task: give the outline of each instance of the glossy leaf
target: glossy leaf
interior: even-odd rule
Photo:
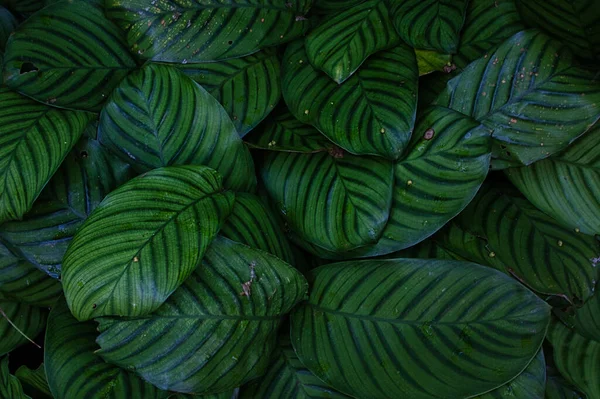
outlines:
[[[501,44],[496,51],[472,63],[459,75],[450,81],[445,92],[435,102],[471,116],[494,130],[494,156],[503,160],[517,162],[527,165],[560,151],[594,124],[599,117],[600,103],[600,82],[593,82],[593,75],[573,66],[570,53],[564,46],[538,31],[531,30],[518,33]]]
[[[223,190],[220,176],[213,170],[206,167],[189,165],[156,169],[130,181],[108,195],[78,230],[64,257],[62,278],[67,303],[76,318],[83,321],[91,318],[109,315],[126,316],[144,316],[157,309],[193,272],[233,206],[234,194]]]
[[[151,385],[143,381],[133,374],[103,361],[95,352],[99,349],[94,340],[98,334],[95,323],[91,322],[78,322],[71,314],[64,299],[60,299],[49,314],[48,325],[44,347],[44,362],[49,388],[55,399],[89,398],[122,399],[138,398],[149,399],[159,399],[164,398],[164,394]]]
[[[540,349],[549,322],[550,308],[524,287],[501,273],[473,263],[430,260],[395,259],[345,262],[323,266],[310,273],[313,283],[309,301],[292,313],[292,343],[302,363],[322,380],[339,390],[357,397],[384,398],[450,398],[467,397],[491,390],[509,381],[521,372]]]
[[[29,343],[28,338],[33,340],[45,327],[47,315],[47,311],[40,308],[21,303],[0,299],[0,336],[3,338],[0,341],[0,357],[5,354],[22,345]]]
[[[40,104],[5,88],[0,88],[0,223],[10,220],[19,219],[28,211],[44,187],[83,132],[90,118],[88,114],[75,111],[63,111]]]
[[[167,0],[151,5],[145,0],[107,0],[106,5],[107,15],[127,31],[127,39],[132,51],[142,58],[170,62],[197,62],[221,60],[248,55],[264,48],[284,43],[302,35],[309,26],[308,21],[302,16],[307,12],[311,2],[307,0],[273,0],[268,3],[244,0],[229,3],[212,0],[207,1],[191,0]]]
[[[459,43],[459,34],[463,26],[468,0],[391,0],[391,12],[395,28],[401,38],[413,48],[433,50],[448,54],[455,53]]]
[[[452,69],[452,55],[446,54],[442,54],[435,51],[427,50],[416,50],[415,54],[416,54],[417,65],[418,65],[419,76],[423,76],[436,71],[443,71],[446,73]]]
[[[220,237],[211,244],[202,264],[164,304],[149,317],[135,319],[99,318],[100,335],[97,340],[102,349],[98,353],[106,360],[121,367],[133,369],[141,377],[162,389],[200,394],[208,394],[232,389],[264,373],[269,362],[269,357],[275,345],[277,328],[284,314],[306,296],[307,285],[301,274],[284,262],[266,253]]]
[[[342,84],[338,85],[325,74],[312,67],[301,42],[294,42],[288,46],[284,57],[282,75],[283,96],[292,114],[302,122],[313,125],[327,137],[339,146],[353,154],[368,155],[380,155],[390,159],[397,159],[407,146],[415,120],[418,71],[413,49],[403,45],[378,53],[367,60],[356,73]]]
[[[53,399],[47,381],[44,365],[42,363],[37,369],[33,370],[24,365],[19,367],[16,372],[15,375],[21,383],[25,392],[36,399]]]
[[[539,209],[551,216],[565,226],[590,235],[600,234],[600,121],[595,126],[561,153],[557,155],[535,163],[526,167],[508,169],[507,175],[522,193]]]
[[[221,103],[234,123],[236,129],[242,138],[249,132],[272,111],[279,101],[281,96],[280,69],[280,62],[274,48],[268,48],[264,50],[242,58],[238,58],[217,62],[186,64],[176,65],[180,70],[199,84]]]
[[[0,53],[4,52],[6,43],[10,35],[18,25],[18,22],[14,16],[4,7],[0,6]]]
[[[0,239],[12,248],[19,256],[54,278],[59,278],[63,256],[74,234],[87,217],[106,195],[132,177],[129,166],[116,158],[94,140],[84,138],[77,143],[53,177],[31,209],[20,221],[8,222],[0,226]]]
[[[21,385],[20,381],[14,376],[10,374],[9,367],[9,359],[7,355],[0,360],[0,397],[8,399],[32,399],[28,396],[26,396]]]
[[[387,223],[392,199],[393,171],[392,163],[380,157],[360,157],[349,154],[340,149],[330,151],[310,154],[279,152],[267,154],[261,170],[261,176],[267,191],[291,229],[304,240],[318,247],[335,252],[342,252],[376,242]]]
[[[67,2],[58,2],[42,9],[18,27],[7,43],[4,64],[5,83],[11,88],[39,101],[60,107],[99,111],[102,105],[113,89],[136,65],[129,53],[123,40],[121,31],[104,16],[101,0]]]
[[[164,65],[149,65],[131,74],[119,84],[101,113],[98,134],[99,141],[122,158],[129,161],[140,170],[145,171],[164,166],[192,164],[209,166],[219,171],[224,177],[227,187],[237,190],[250,190],[254,187],[253,164],[250,155],[244,146],[226,112],[212,96],[196,83],[175,69]]]
[[[306,39],[306,53],[311,64],[318,69],[324,72],[337,83],[341,83],[347,80],[369,56],[377,52],[397,45],[399,40],[391,22],[387,3],[383,0],[367,0],[326,20],[322,24],[310,32]]]
[[[546,383],[545,399],[584,399],[584,397],[565,381],[560,377],[552,376],[548,376]]]

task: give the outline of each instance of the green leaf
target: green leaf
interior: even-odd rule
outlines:
[[[316,0],[310,9],[311,13],[322,14],[333,14],[343,12],[349,9],[357,6],[366,0]],[[329,17],[330,15],[326,16]]]
[[[555,376],[548,376],[546,383],[545,399],[585,399],[585,398],[565,381],[561,377]]]
[[[595,399],[600,398],[600,342],[588,339],[578,334],[561,323],[557,321],[553,321],[550,326],[547,338],[553,346],[554,362],[561,375],[574,385],[590,399]]]
[[[280,44],[294,39],[302,35],[309,26],[309,22],[302,16],[307,12],[311,2],[307,0],[273,0],[268,3],[244,0],[233,3],[220,2],[215,0],[204,1],[194,0],[167,0],[151,5],[145,0],[106,0],[106,14],[127,32],[127,40],[132,51],[142,58],[168,62],[197,62],[221,60],[248,55],[264,48]]]
[[[43,191],[31,210],[20,221],[8,222],[0,226],[0,240],[8,245],[17,253],[18,257],[27,261],[54,278],[58,278],[65,251],[76,231],[87,217],[104,198],[110,192],[128,180],[131,176],[129,166],[116,158],[94,140],[84,138],[78,142]]]
[[[429,50],[416,50],[415,53],[419,72],[419,76],[426,75],[436,71],[451,72],[452,68],[452,56],[448,54],[442,54],[438,52]]]
[[[28,211],[44,187],[83,132],[90,119],[90,115],[82,112],[60,110],[43,105],[4,88],[0,88],[0,223],[10,220],[19,219]]]
[[[24,365],[19,367],[14,375],[20,380],[25,392],[29,394],[32,398],[39,399],[53,399],[52,395],[49,388],[46,377],[44,365],[42,363],[36,370],[32,370]]]
[[[223,190],[220,176],[213,170],[206,167],[189,165],[156,169],[130,181],[108,195],[78,230],[64,257],[62,279],[67,302],[75,317],[82,321],[95,317],[111,315],[124,316],[144,316],[157,309],[193,272],[233,206],[234,194]]]
[[[14,349],[22,345],[29,343],[29,339],[35,339],[38,334],[44,329],[46,323],[47,313],[44,309],[21,303],[0,299],[0,336],[2,339],[0,342],[0,356],[10,352]]]
[[[162,389],[200,394],[214,393],[232,389],[264,373],[276,341],[276,332],[282,317],[307,294],[307,285],[300,273],[279,259],[268,254],[219,237],[211,245],[202,263],[175,293],[151,316],[137,319],[99,318],[100,335],[97,340],[102,349],[98,353],[106,360],[121,367],[133,369],[141,377]]]
[[[379,52],[365,61],[360,69],[340,86],[326,75],[312,67],[301,42],[294,42],[288,46],[283,60],[282,83],[284,98],[292,114],[302,122],[313,125],[328,138],[341,147],[353,154],[366,155],[380,155],[390,159],[398,159],[408,143],[415,120],[418,71],[413,49],[403,44],[390,50]]]
[[[0,360],[0,398],[7,399],[32,399],[24,393],[20,381],[14,376],[10,374],[9,367],[9,359],[7,355]]]
[[[462,230],[470,233],[470,238],[457,240],[456,248],[464,247],[466,250],[456,252],[476,262],[487,258],[493,258],[491,265],[512,275],[519,279],[532,289],[540,293],[563,296],[572,303],[582,303],[590,298],[599,279],[599,273],[593,260],[600,255],[600,242],[591,237],[565,228],[536,208],[511,187],[503,184],[484,185],[473,201],[455,220]],[[480,241],[474,246],[480,250],[475,250],[465,244],[476,242],[473,238]],[[468,255],[480,253],[474,258]]]
[[[471,0],[468,4],[464,28],[461,34],[461,38],[458,53],[452,58],[458,67],[464,68],[471,62],[482,57],[501,43],[521,30],[525,29],[515,4],[515,0]]]
[[[450,398],[469,397],[496,388],[517,376],[529,363],[540,348],[549,322],[550,307],[523,286],[501,273],[472,263],[431,260],[398,259],[355,261],[327,265],[311,271],[312,289],[309,301],[292,313],[292,343],[299,358],[305,366],[332,387],[355,397],[384,398]]]
[[[0,3],[4,6],[9,9],[16,14],[21,14],[25,16],[32,14],[44,7],[44,0],[2,0]]]
[[[5,82],[9,87],[37,100],[59,107],[98,111],[113,89],[136,65],[128,52],[120,31],[104,15],[101,0],[89,1],[61,1],[44,8],[31,17],[18,27],[7,43],[4,65]]]
[[[596,0],[515,0],[519,11],[523,20],[527,25],[541,29],[551,36],[564,42],[578,56],[593,62],[600,62],[600,9]]]
[[[18,22],[14,16],[4,7],[0,6],[0,55],[5,49],[5,45],[8,39],[10,34],[14,31],[18,24]]]
[[[525,167],[508,169],[506,173],[512,182],[536,207],[566,226],[589,235],[600,234],[600,121],[595,126],[569,146],[566,150],[559,154]]]
[[[129,161],[141,171],[145,171],[165,166],[191,164],[208,166],[219,171],[229,188],[236,190],[251,190],[255,183],[253,164],[249,152],[244,146],[226,112],[214,98],[195,82],[176,69],[167,66],[151,64],[131,74],[119,84],[101,113],[98,134],[99,141],[122,158]]]
[[[463,25],[468,1],[464,0],[391,0],[391,13],[396,30],[401,38],[408,44],[415,48],[433,50],[448,54],[456,53],[459,43],[459,34]]]
[[[360,157],[349,154],[338,148],[330,151],[311,154],[277,152],[267,153],[260,173],[266,189],[290,227],[302,240],[329,251],[342,252],[376,242],[387,223],[392,199],[393,175],[393,165],[388,161],[379,157]]]
[[[178,64],[176,67],[199,84],[221,103],[234,124],[241,138],[249,132],[272,111],[279,101],[281,96],[280,69],[280,62],[274,47],[267,49],[245,57],[216,62]]]
[[[324,72],[337,83],[341,83],[347,80],[369,56],[377,52],[397,45],[399,41],[390,19],[388,7],[384,0],[367,0],[330,18],[326,18],[322,24],[310,32],[306,39],[306,53],[311,64],[318,69]]]
[[[164,393],[139,378],[133,374],[103,361],[96,353],[98,349],[95,339],[98,334],[95,323],[91,322],[78,322],[71,314],[63,298],[52,309],[49,316],[44,348],[44,361],[48,384],[54,398],[59,399],[86,398],[129,399],[137,398],[150,399],[157,399],[164,398]]]
[[[546,157],[561,150],[592,126],[599,119],[600,99],[600,83],[595,81],[591,74],[573,66],[570,52],[562,45],[536,30],[519,32],[507,40],[493,53],[472,63],[459,75],[450,81],[445,92],[435,102],[471,116],[494,130],[494,156],[503,160],[517,162],[526,165]]]
[[[600,308],[600,295],[596,292],[591,298],[587,300],[583,306],[575,309],[575,313],[572,319],[572,327],[577,333],[587,338],[600,342],[600,312],[598,311]],[[600,262],[600,256],[597,258],[592,260],[597,266]]]
[[[279,337],[278,345],[273,354],[267,373],[262,377],[243,386],[240,393],[240,399],[316,399],[320,398],[341,399],[346,399],[350,397],[336,391],[327,385],[307,369],[299,360],[291,344],[288,334]]]
[[[219,233],[232,240],[240,242],[253,248],[265,251],[281,259],[290,264],[294,265],[294,256],[291,247],[274,214],[260,198],[252,194],[238,193],[235,198],[235,202],[230,215]]]

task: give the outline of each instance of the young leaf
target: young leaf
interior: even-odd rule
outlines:
[[[25,392],[36,399],[53,399],[52,395],[49,388],[46,376],[44,365],[42,363],[36,370],[32,370],[24,365],[18,368],[15,375],[21,383]]]
[[[448,54],[442,54],[438,52],[429,50],[416,50],[415,53],[419,72],[419,76],[426,75],[436,71],[443,71],[447,73],[446,70],[451,71],[452,69],[452,56]]]
[[[46,323],[47,311],[41,308],[36,307],[21,303],[0,299],[0,337],[3,337],[0,341],[0,356],[10,352],[14,349],[30,342],[44,329]]]
[[[7,355],[0,360],[0,397],[8,399],[32,399],[24,393],[20,381],[14,376],[10,374],[9,367],[9,359]]]

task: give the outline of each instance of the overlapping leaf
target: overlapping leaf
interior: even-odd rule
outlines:
[[[90,119],[90,115],[76,111],[64,111],[49,107],[29,99],[5,88],[0,88],[0,223],[10,220],[19,219],[28,211],[44,187],[83,132]]]
[[[419,77],[420,76],[426,75],[436,71],[443,71],[447,73],[452,71],[452,55],[446,54],[442,54],[438,52],[429,50],[417,50],[415,51],[419,73]]]
[[[570,52],[562,45],[537,30],[529,30],[518,33],[507,40],[494,52],[472,63],[458,76],[450,81],[445,92],[436,100],[437,104],[446,106],[471,116],[494,130],[494,157],[527,165],[560,151],[594,124],[600,115],[600,82],[594,81],[593,74],[573,66]]]
[[[0,361],[0,397],[4,398],[17,399],[32,399],[24,394],[23,389],[19,380],[14,376],[10,374],[8,363],[8,356],[4,356]]]
[[[35,399],[53,399],[53,398],[48,385],[45,370],[43,362],[37,369],[33,370],[24,365],[18,368],[15,375],[21,383],[25,392]]]
[[[115,86],[136,66],[124,43],[121,31],[105,17],[100,0],[70,2],[61,1],[44,8],[19,26],[7,43],[4,65],[5,82],[10,87],[39,101],[61,107],[98,111]]]
[[[227,187],[237,190],[252,190],[255,184],[254,169],[251,157],[238,135],[232,122],[223,108],[212,96],[196,83],[175,69],[167,66],[151,64],[133,73],[120,83],[101,113],[98,134],[99,141],[120,156],[123,160],[128,160],[141,170],[145,171],[163,166],[189,164],[206,165],[219,171],[224,178]]]
[[[276,331],[284,314],[306,296],[307,284],[301,274],[281,260],[268,254],[219,237],[211,245],[201,265],[167,301],[151,316],[137,319],[99,318],[100,337],[96,340],[102,349],[98,352],[105,360],[124,368],[130,368],[147,381],[162,389],[201,394],[208,394],[232,389],[264,373],[276,340]]]
[[[20,346],[29,342],[28,337],[33,340],[44,328],[46,323],[47,311],[43,309],[26,304],[0,299],[0,336],[3,338],[0,341],[0,357]]]
[[[352,75],[368,57],[378,51],[392,47],[399,43],[399,39],[390,20],[388,5],[385,0],[367,0],[326,20],[321,25],[311,31],[306,40],[306,53],[312,65],[326,73],[329,77],[338,83],[342,83]]]
[[[519,283],[496,271],[472,263],[431,260],[386,260],[354,261],[323,266],[310,273],[313,283],[309,301],[292,313],[292,343],[302,363],[320,378],[340,391],[359,397],[382,398],[448,398],[469,397],[496,388],[518,375],[529,363],[539,350],[549,322],[549,307]]]
[[[2,0],[2,5],[8,8],[13,12],[17,14],[28,15],[32,14],[37,11],[44,7],[46,2],[43,0]]]
[[[5,8],[0,5],[0,54],[4,52],[6,43],[10,35],[18,25],[16,18]]]
[[[561,377],[559,376],[548,376],[546,384],[545,399],[584,399],[584,397],[574,388]]]
[[[244,136],[269,114],[279,102],[281,94],[280,71],[280,62],[274,48],[267,49],[245,57],[207,63],[181,64],[177,66],[180,70],[197,82],[221,103],[232,120],[240,136]]]
[[[107,315],[128,316],[144,316],[157,309],[193,272],[233,206],[234,194],[223,190],[220,176],[210,168],[190,165],[156,169],[132,180],[108,195],[78,230],[64,257],[62,277],[67,302],[76,319],[83,320]]]
[[[597,310],[600,309],[600,295],[596,293],[596,294],[586,301],[584,305],[574,310],[575,313],[573,317],[569,320],[572,324],[573,329],[580,335],[586,338],[600,342],[600,312]],[[593,260],[599,264],[600,264],[600,258]]]
[[[262,49],[292,40],[302,35],[309,26],[309,22],[302,16],[307,12],[311,2],[307,0],[274,0],[267,2],[244,0],[232,2],[189,0],[166,0],[151,4],[144,0],[107,0],[106,5],[107,15],[127,31],[127,40],[132,51],[142,58],[170,62],[198,62],[220,60],[248,55]]]
[[[409,141],[415,119],[418,70],[413,49],[405,45],[401,45],[389,50],[379,52],[367,60],[356,73],[342,84],[338,85],[325,74],[311,66],[302,43],[298,41],[288,45],[284,58],[282,74],[283,96],[292,114],[302,122],[310,124],[314,126],[337,145],[354,154],[369,155],[379,155],[395,160],[401,155]]]

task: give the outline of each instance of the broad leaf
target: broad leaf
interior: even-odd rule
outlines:
[[[280,63],[274,48],[267,49],[245,57],[216,62],[180,64],[176,66],[188,76],[198,83],[222,104],[233,122],[241,138],[249,132],[272,111],[281,98]]]
[[[0,239],[12,248],[19,256],[54,278],[59,278],[63,257],[72,237],[87,217],[106,195],[129,179],[131,175],[129,166],[116,158],[94,140],[84,138],[77,143],[27,214],[20,221],[8,222],[0,226]]]
[[[447,54],[456,53],[459,42],[459,33],[463,25],[468,1],[464,0],[391,0],[391,12],[395,28],[401,38],[413,48],[434,50]]]
[[[164,166],[193,164],[198,165],[206,165],[219,171],[224,178],[227,186],[235,190],[249,190],[254,187],[253,164],[249,153],[238,136],[234,126],[224,109],[216,100],[199,85],[176,69],[167,66],[151,64],[131,74],[119,84],[101,113],[98,134],[99,141],[122,158],[130,162],[141,171],[145,171]]]
[[[0,361],[0,398],[7,399],[32,399],[28,396],[24,394],[23,388],[19,380],[14,376],[10,374],[9,367],[9,357],[5,355]]]
[[[600,397],[600,342],[588,339],[578,334],[561,323],[557,321],[553,321],[548,332],[548,339],[552,345],[554,356],[554,362],[561,375],[574,385],[590,399],[595,399]]]
[[[452,56],[448,54],[442,54],[438,52],[429,50],[416,50],[415,53],[418,67],[419,75],[420,76],[426,75],[436,71],[442,71],[447,73],[452,71]]]
[[[307,12],[311,2],[307,0],[274,0],[267,3],[245,0],[230,3],[213,0],[204,1],[196,0],[165,0],[151,5],[145,0],[106,0],[106,14],[127,31],[127,39],[132,51],[142,58],[170,62],[196,62],[220,60],[239,57],[253,53],[260,49],[290,41],[303,34],[310,25],[303,15]]]
[[[418,70],[413,49],[405,45],[401,45],[390,50],[380,52],[369,58],[355,74],[339,86],[325,74],[312,67],[301,42],[294,42],[287,47],[283,63],[282,81],[284,98],[292,114],[302,122],[313,125],[333,142],[353,154],[370,155],[380,155],[390,159],[398,159],[408,143],[415,120]]]
[[[318,69],[324,72],[337,83],[342,83],[350,77],[370,55],[398,44],[399,40],[391,22],[387,3],[383,0],[368,0],[325,20],[321,25],[311,31],[306,40],[306,53],[311,64]]]
[[[44,8],[20,25],[7,43],[4,65],[5,82],[9,87],[37,100],[60,107],[99,111],[103,103],[120,80],[128,74],[136,65],[128,52],[120,31],[104,15],[100,0],[88,1],[61,1]]]
[[[496,388],[514,378],[525,368],[540,349],[549,321],[550,307],[523,286],[501,273],[472,263],[431,260],[396,259],[384,260],[354,261],[323,266],[311,272],[312,289],[309,301],[292,313],[292,343],[302,363],[321,379],[335,388],[356,397],[383,398],[452,398],[469,397]]]
[[[44,347],[44,361],[48,384],[54,399],[93,398],[118,399],[131,399],[135,398],[152,399],[164,398],[164,393],[139,378],[133,374],[103,361],[95,352],[99,349],[94,340],[98,334],[95,322],[78,322],[71,314],[64,299],[60,299],[53,308],[49,315]]]
[[[132,180],[108,195],[78,230],[64,257],[62,277],[67,302],[76,319],[83,320],[107,315],[128,316],[144,316],[157,309],[193,272],[233,206],[234,194],[223,190],[220,177],[214,170],[201,166],[177,166],[154,170]]]
[[[558,376],[548,376],[546,383],[545,399],[584,399],[584,397],[574,388],[568,383]]]
[[[137,319],[99,318],[101,335],[96,339],[102,349],[98,353],[106,360],[121,367],[133,369],[141,377],[162,389],[200,394],[214,393],[232,389],[264,373],[276,341],[276,332],[282,317],[306,296],[307,284],[301,274],[281,260],[268,254],[219,237],[211,245],[201,265],[167,301],[151,316]]]
[[[595,293],[591,298],[586,301],[584,305],[574,310],[574,316],[569,320],[572,324],[573,329],[579,334],[587,338],[600,342],[600,297],[599,293]],[[600,256],[592,261],[596,262],[596,268],[600,263]]]
[[[28,338],[33,340],[45,327],[47,315],[47,311],[40,308],[21,303],[0,299],[0,337],[3,337],[0,341],[0,356],[5,354],[22,345],[29,343]]]
[[[14,31],[18,24],[16,18],[4,7],[0,6],[0,55],[5,49],[5,45],[8,39],[10,34]]]
[[[393,166],[391,162],[379,157],[357,157],[337,148],[330,151],[311,154],[276,152],[266,154],[261,170],[261,176],[267,191],[289,226],[302,240],[329,251],[342,252],[376,242],[387,223],[392,199],[393,175]]]
[[[41,364],[37,369],[33,370],[24,365],[19,367],[16,372],[15,375],[20,381],[25,392],[36,399],[53,399],[52,395],[49,388],[45,372],[44,364]]]
[[[594,124],[599,117],[600,103],[600,82],[595,82],[592,74],[573,66],[570,52],[564,46],[538,31],[531,30],[518,33],[502,43],[495,52],[472,63],[459,75],[450,81],[445,92],[436,100],[437,104],[449,107],[477,119],[494,131],[494,156],[503,160],[527,165],[560,151]]]
[[[508,169],[507,175],[517,187],[536,207],[566,226],[589,235],[600,234],[600,121],[595,126],[561,153],[557,155],[535,163],[526,167]]]
[[[64,111],[49,107],[29,99],[5,88],[0,88],[0,223],[9,220],[20,219],[30,208],[44,187],[83,132],[90,118],[88,114],[76,111]]]

